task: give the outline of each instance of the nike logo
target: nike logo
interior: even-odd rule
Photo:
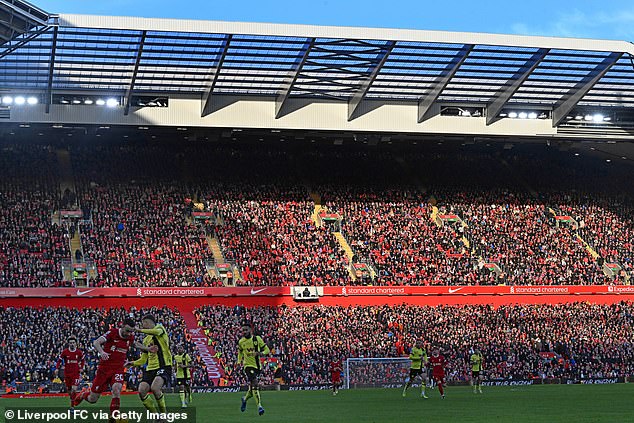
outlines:
[[[78,296],[81,296],[90,292],[94,291],[94,289],[90,289],[85,291],[82,291],[78,289],[76,292],[77,297]]]
[[[253,290],[255,289],[251,288],[250,293],[251,295],[255,295],[261,292],[266,290],[268,288],[264,288],[257,290]]]
[[[448,294],[452,294],[459,291],[463,289],[465,287],[460,287],[453,289],[454,288],[449,288],[448,292],[450,293]]]

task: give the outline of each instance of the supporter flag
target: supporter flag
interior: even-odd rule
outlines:
[[[370,275],[369,269],[366,263],[354,263],[353,265],[355,273],[357,277],[366,277]]]
[[[340,219],[340,217],[338,214],[334,213],[329,213],[324,212],[320,213],[320,218],[324,221],[336,221]]]
[[[559,215],[560,216],[555,216],[555,219],[558,221],[566,223],[570,223],[573,222],[573,218],[571,216]]]
[[[438,218],[445,222],[452,222],[450,223],[456,222],[460,220],[458,216],[454,214],[441,214],[443,215],[438,215]]]

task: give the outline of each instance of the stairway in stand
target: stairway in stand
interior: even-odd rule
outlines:
[[[217,237],[207,236],[206,238],[210,250],[211,250],[214,260],[214,267],[208,270],[210,276],[219,278],[221,277],[221,273],[216,266],[218,265],[222,265],[227,263],[221,248],[219,241]],[[228,282],[229,286],[234,286],[235,280],[242,280],[243,278],[240,268],[238,267],[236,263],[229,263],[231,266],[231,271],[235,278],[232,282]]]
[[[225,263],[225,259],[220,246],[218,239],[215,237],[207,236],[207,241],[215,261],[218,264],[223,264]]]
[[[350,276],[353,281],[357,281],[357,276],[355,270],[353,261],[354,253],[342,232],[336,231],[333,234],[338,243],[343,250],[348,260],[348,271]],[[309,189],[309,194],[314,203],[314,209],[311,218],[317,227],[323,226],[323,222],[319,215],[323,212],[329,212],[322,204],[322,200],[320,194]],[[370,268],[371,277],[374,279],[376,275],[374,269]]]
[[[334,236],[341,247],[343,249],[348,260],[349,265],[348,269],[351,279],[356,282],[357,278],[356,274],[354,271],[353,263],[352,259],[354,255],[353,251],[349,244],[341,232],[333,232]]]
[[[77,263],[75,253],[77,250],[82,251],[82,247],[80,233],[78,227],[77,227],[70,241],[72,263],[75,264]]]
[[[578,234],[575,234],[575,236],[584,246],[587,252],[592,256],[594,260],[598,260],[599,256],[598,252],[588,243]]]
[[[323,225],[319,216],[320,214],[324,209],[321,202],[321,197],[318,193],[314,192],[310,192],[309,194],[311,198],[314,202],[314,209],[311,218],[317,227],[321,227]]]
[[[66,149],[56,149],[57,165],[60,177],[60,188],[62,197],[65,191],[76,192],[71,156],[70,152]],[[83,255],[83,250],[81,240],[81,234],[79,229],[79,225],[74,225],[74,231],[71,235],[69,244],[70,252],[70,259],[71,267],[64,269],[64,280],[72,280],[73,276],[74,266],[78,264],[84,263],[85,258]],[[61,215],[60,210],[56,210],[54,216],[58,224],[62,224]],[[97,275],[95,270],[86,268],[89,277],[94,279]],[[81,259],[77,261],[76,252],[81,251]],[[73,209],[77,208],[77,204],[69,206]],[[82,285],[78,282],[78,286]]]

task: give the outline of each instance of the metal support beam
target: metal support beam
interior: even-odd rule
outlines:
[[[420,99],[418,103],[418,124],[428,119],[433,116],[432,107],[458,70],[475,46],[472,44],[466,44],[462,48],[452,60],[445,68],[440,77],[436,80],[434,85],[426,96]]]
[[[15,15],[12,15],[9,21],[0,21],[0,25],[1,25],[13,31],[13,33],[22,34],[26,32],[30,29],[28,26],[28,22],[23,20],[23,23],[26,25],[23,27],[17,26],[14,22]]]
[[[375,80],[396,44],[397,43],[393,41],[388,42],[379,55],[380,59],[370,74],[362,83],[358,90],[352,96],[348,103],[348,121],[352,120],[356,117],[355,114],[359,106],[369,90],[372,84]]]
[[[602,61],[587,75],[566,93],[555,106],[552,113],[553,121],[553,127],[558,126],[574,108],[578,103],[624,54],[621,52],[613,52]]]
[[[487,110],[486,124],[487,126],[499,120],[499,114],[508,102],[535,69],[541,63],[548,53],[550,49],[538,49],[528,60],[513,76],[510,80],[510,84],[503,87],[496,94],[494,100],[488,105]]]
[[[10,13],[30,22],[34,26],[45,26],[51,15],[46,12],[26,2],[6,0],[0,0],[0,9]],[[31,13],[32,11],[36,11],[40,13],[40,18]]]
[[[46,96],[45,101],[45,112],[47,115],[50,111],[50,106],[52,102],[52,92],[54,72],[55,67],[56,51],[58,35],[58,28],[57,26],[53,28],[53,32],[51,49],[51,53],[49,65],[48,75]]]
[[[225,59],[229,48],[232,37],[233,35],[229,34],[223,39],[222,50],[219,54],[216,66],[211,70],[210,81],[209,85],[206,89],[202,99],[202,108],[201,117],[204,117],[212,113],[212,95]]]
[[[136,80],[145,42],[147,31],[142,31],[139,43],[139,47],[136,54],[135,63],[129,86],[126,91],[124,98],[124,114],[126,117],[129,113],[131,97],[134,87]]]
[[[291,74],[285,80],[280,93],[277,96],[275,102],[275,118],[278,119],[284,115],[285,109],[284,107],[289,97],[293,87],[299,76],[304,65],[308,59],[311,51],[315,43],[316,38],[310,38],[304,45],[301,50],[302,54],[295,63],[295,67]]]
[[[30,34],[13,45],[0,52],[0,59],[1,59],[28,43],[50,29],[52,27],[48,26],[42,28],[36,32]],[[10,41],[12,40],[7,40]]]

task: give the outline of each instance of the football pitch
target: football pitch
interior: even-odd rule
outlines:
[[[406,398],[401,398],[401,391],[396,389],[382,389],[342,391],[334,398],[329,391],[302,391],[262,392],[262,398],[266,413],[259,417],[252,401],[244,414],[240,412],[240,393],[197,394],[192,405],[196,410],[198,422],[262,422],[289,423],[304,422],[387,423],[433,421],[446,422],[528,422],[532,423],[545,422],[608,422],[613,423],[634,422],[634,387],[630,384],[609,385],[553,385],[485,388],[483,394],[475,394],[467,387],[448,388],[446,399],[440,400],[437,390],[430,390],[428,400],[420,398],[418,389],[410,389]],[[47,398],[43,399],[1,399],[1,407],[65,407],[68,401],[63,398]],[[122,409],[129,407],[138,408],[140,404],[137,396],[123,396]],[[168,395],[168,407],[179,411],[179,400],[177,395]],[[109,404],[109,397],[103,397],[97,405],[106,409]],[[3,412],[0,421],[5,421]]]

